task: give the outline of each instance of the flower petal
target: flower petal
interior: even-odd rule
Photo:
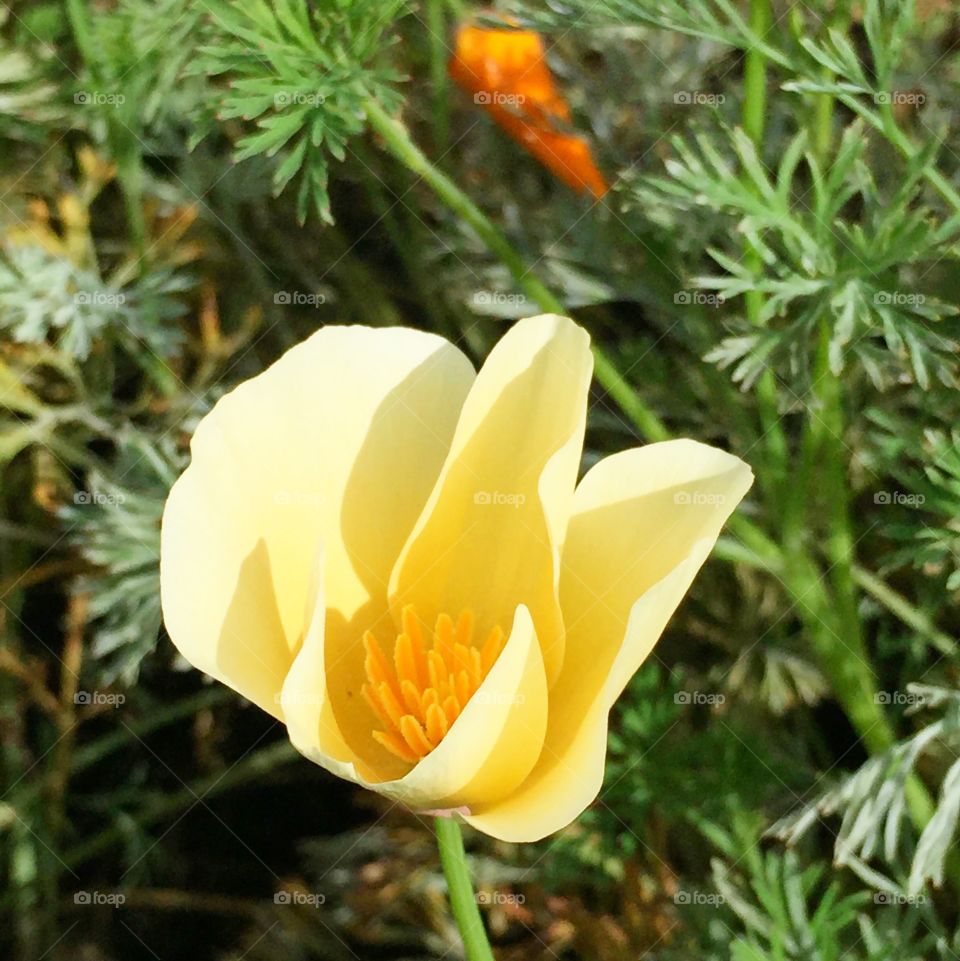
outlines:
[[[372,776],[372,772],[365,768],[345,741],[340,725],[335,716],[327,684],[325,663],[325,642],[326,605],[322,585],[323,558],[321,548],[316,559],[311,614],[304,639],[284,680],[279,702],[290,740],[304,753],[308,753],[300,745],[308,745],[313,760],[340,777],[357,780],[357,765],[361,764],[363,776]]]
[[[548,683],[558,676],[563,657],[563,626],[558,603],[559,557],[580,459],[592,362],[587,333],[568,319],[551,314],[519,321],[496,345],[479,373],[464,406],[449,455],[434,490],[394,570],[391,585],[391,606],[396,618],[404,604],[413,603],[428,624],[440,613],[473,610],[481,636],[497,624],[505,625],[519,604],[529,607],[543,651]]]
[[[540,648],[529,611],[521,606],[516,610],[512,631],[498,660],[439,745],[408,772],[396,778],[382,780],[362,761],[345,763],[335,728],[329,725],[330,716],[323,713],[323,696],[315,696],[317,671],[323,660],[323,631],[311,631],[292,668],[282,695],[292,743],[302,754],[332,772],[417,810],[483,806],[516,790],[533,768],[541,751],[547,723],[547,688]],[[370,712],[367,736],[370,740],[377,721]]]
[[[326,553],[324,590],[329,608],[346,621],[363,608],[376,614],[386,610],[386,587],[391,567],[425,502],[449,448],[460,407],[475,375],[467,358],[440,337],[402,328],[326,327],[288,352],[267,370],[225,395],[199,424],[192,442],[192,462],[171,491],[164,513],[161,543],[161,596],[167,631],[183,655],[196,666],[280,717],[276,697],[309,623],[311,575],[319,542]]]
[[[542,756],[528,779],[512,797],[487,809],[475,809],[468,819],[477,828],[506,841],[536,841],[568,824],[597,796],[603,780],[608,712],[632,675],[648,655],[716,541],[720,529],[753,482],[749,467],[734,456],[692,441],[677,439],[607,457],[588,472],[579,486],[564,548],[561,597],[567,632],[567,647],[562,673],[550,693],[550,718]]]

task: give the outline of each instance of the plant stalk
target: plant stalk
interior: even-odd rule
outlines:
[[[446,18],[446,0],[426,0],[427,29],[429,37],[430,76],[433,99],[432,113],[434,122],[434,146],[439,156],[446,153],[449,136],[450,106],[447,69]]]
[[[458,186],[429,160],[411,139],[404,125],[386,112],[378,102],[369,99],[366,104],[366,115],[373,129],[379,134],[390,153],[429,185],[450,210],[470,226],[489,250],[508,270],[519,288],[545,311],[561,314],[566,312],[563,304],[528,268],[524,259],[502,232]],[[625,380],[600,346],[593,345],[597,380],[623,409],[648,440],[663,440],[671,435],[656,413],[647,406]]]
[[[495,961],[487,938],[469,874],[461,829],[454,817],[439,817],[435,819],[439,854],[448,886],[451,909],[462,937],[467,961]]]

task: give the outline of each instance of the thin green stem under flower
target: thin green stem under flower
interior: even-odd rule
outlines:
[[[436,833],[441,861],[448,886],[451,909],[463,939],[466,961],[495,961],[488,941],[469,873],[461,830],[457,821],[453,818],[437,817],[436,822]]]

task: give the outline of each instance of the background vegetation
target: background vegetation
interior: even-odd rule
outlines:
[[[758,481],[664,639],[615,710],[606,783],[598,803],[560,836],[523,848],[468,838],[500,958],[944,961],[956,958],[960,864],[951,852],[960,803],[958,648],[960,577],[957,268],[960,217],[957,13],[942,0],[783,4],[760,0],[572,0],[499,9],[543,36],[557,82],[612,189],[601,198],[573,191],[507,135],[447,74],[457,25],[480,13],[453,0],[57,0],[12,3],[0,17],[0,461],[3,513],[0,529],[0,955],[14,959],[434,959],[459,956],[432,838],[416,817],[353,790],[293,754],[278,724],[181,664],[159,624],[158,518],[197,421],[220,395],[324,323],[406,324],[444,333],[479,362],[513,316],[562,308],[590,329],[598,351],[586,460],[644,441],[685,434],[732,449],[753,465]]]

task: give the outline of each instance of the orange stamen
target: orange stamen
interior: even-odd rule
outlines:
[[[443,710],[451,726],[461,712],[461,707],[455,696],[450,695],[443,701]]]
[[[434,747],[427,738],[419,722],[411,716],[407,715],[401,719],[401,733],[405,741],[414,753],[421,757],[431,752]]]
[[[373,738],[384,747],[396,756],[410,763],[415,763],[419,759],[418,755],[413,752],[399,736],[391,732],[387,733],[379,731],[373,731]]]
[[[429,646],[413,606],[408,604],[401,613],[401,628],[394,645],[392,663],[369,630],[363,636],[367,682],[362,685],[362,694],[381,729],[372,731],[374,740],[395,756],[413,765],[437,747],[483,682],[499,655],[504,643],[504,632],[498,627],[492,628],[481,644],[473,644],[474,618],[470,611],[463,611],[455,623],[447,613],[437,617]]]
[[[449,727],[445,714],[439,706],[432,704],[428,707],[426,714],[426,731],[431,740],[435,743],[439,743],[446,734]]]

